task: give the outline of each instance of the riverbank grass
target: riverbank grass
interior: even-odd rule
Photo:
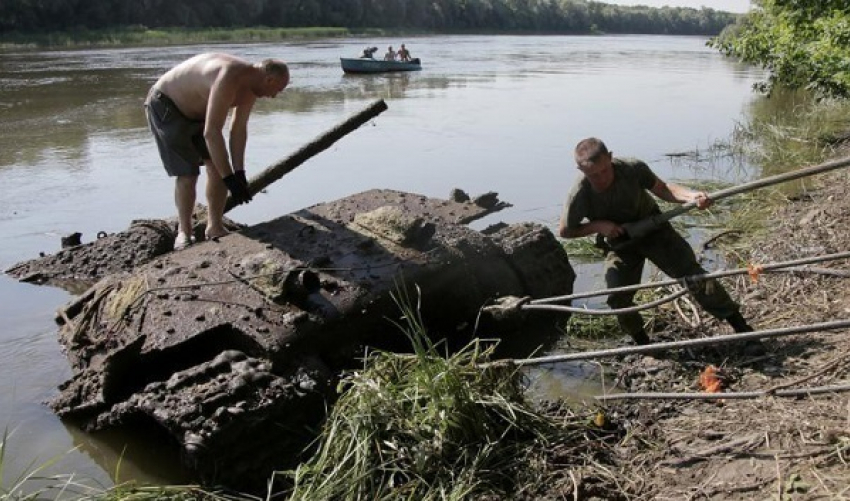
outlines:
[[[586,417],[565,412],[557,421],[531,405],[526,396],[521,373],[513,364],[480,365],[490,359],[493,347],[476,340],[455,354],[444,353],[443,346],[430,340],[416,310],[400,303],[405,324],[403,329],[413,348],[413,354],[374,352],[367,357],[363,369],[349,374],[341,383],[342,394],[323,428],[317,451],[313,458],[289,473],[294,483],[291,498],[303,500],[345,499],[357,500],[387,499],[458,500],[481,496],[487,499],[502,499],[523,491],[532,491],[539,486],[541,466],[547,464],[546,455],[565,443],[574,444],[576,454],[569,460],[593,465],[593,459],[582,454],[592,422]]]
[[[841,155],[841,150],[850,139],[850,103],[846,100],[818,99],[810,93],[802,90],[793,91],[777,88],[771,97],[754,101],[749,112],[749,119],[736,130],[733,147],[744,153],[751,164],[760,167],[762,177],[779,174],[818,164]],[[721,230],[710,243],[723,249],[736,266],[745,264],[750,248],[749,239],[766,236],[771,229],[766,224],[774,210],[792,199],[804,198],[808,189],[819,184],[817,175],[738,195],[723,213]]]
[[[808,92],[777,89],[770,98],[755,101],[750,111],[750,121],[738,131],[741,142],[745,144],[748,156],[753,164],[762,166],[763,176],[785,172],[808,165],[820,163],[836,154],[836,148],[850,138],[850,100],[817,99]],[[783,183],[787,187],[799,187],[799,184]],[[798,182],[805,183],[805,179]]]
[[[409,306],[402,305],[405,333],[414,349],[412,354],[374,352],[367,357],[363,370],[350,373],[341,383],[342,394],[323,429],[318,450],[313,458],[293,472],[294,483],[293,498],[305,500],[406,498],[411,499],[467,499],[470,495],[494,490],[503,491],[518,488],[518,471],[533,448],[532,443],[548,443],[555,433],[554,424],[532,409],[523,392],[520,374],[515,367],[505,365],[482,368],[478,364],[487,360],[493,350],[476,341],[452,356],[441,353],[441,345],[433,343],[425,334],[417,312]]]

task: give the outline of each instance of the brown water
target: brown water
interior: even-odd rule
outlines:
[[[229,216],[246,224],[259,222],[312,204],[372,188],[394,188],[443,198],[456,186],[474,195],[494,190],[515,207],[476,224],[533,220],[555,227],[564,197],[576,173],[571,161],[573,144],[587,135],[603,137],[616,154],[643,158],[665,179],[729,178],[745,174],[723,158],[709,159],[710,169],[671,161],[666,153],[698,150],[704,154],[714,143],[727,140],[751,99],[750,84],[761,75],[704,47],[704,39],[688,37],[516,37],[452,36],[394,40],[357,39],[278,44],[228,45],[69,51],[0,51],[0,268],[59,249],[59,237],[79,230],[87,242],[99,232],[123,231],[132,219],[172,216],[172,181],[165,176],[144,120],[142,103],[149,85],[168,67],[201,51],[230,52],[254,60],[275,56],[291,62],[292,86],[276,99],[261,101],[251,120],[246,168],[256,174],[375,100],[385,98],[390,109],[309,161]],[[0,424],[10,431],[3,474],[12,479],[28,464],[62,457],[50,471],[71,473],[104,485],[133,478],[153,482],[174,480],[174,459],[148,442],[117,434],[92,436],[62,423],[42,404],[70,374],[57,342],[52,313],[71,298],[65,291],[16,283],[3,274],[0,287]],[[365,45],[397,45],[403,42],[424,63],[422,72],[389,75],[347,76],[340,71],[339,57],[357,56]],[[590,364],[542,367],[531,372],[535,391],[545,397],[592,394],[600,388]],[[576,289],[601,288],[593,266],[582,266]],[[564,340],[549,341],[548,349],[557,351]]]

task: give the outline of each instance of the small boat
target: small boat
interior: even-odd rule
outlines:
[[[396,61],[382,60],[367,58],[340,58],[342,68],[345,73],[377,73],[421,70],[420,58],[415,58],[408,61]]]

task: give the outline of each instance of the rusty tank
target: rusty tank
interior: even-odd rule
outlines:
[[[135,222],[128,230],[14,266],[6,272],[20,280],[64,286],[71,282],[90,286],[58,311],[59,338],[73,371],[50,404],[56,413],[90,431],[152,424],[178,446],[184,464],[204,482],[233,486],[264,485],[270,472],[285,467],[284,458],[296,460],[335,398],[335,377],[368,345],[391,346],[405,337],[391,321],[402,316],[396,301],[414,297],[431,336],[499,336],[504,326],[481,315],[482,307],[501,296],[552,296],[572,293],[575,274],[563,247],[546,227],[535,223],[501,224],[478,232],[467,224],[509,206],[492,193],[471,199],[458,189],[446,200],[405,192],[376,189],[317,205],[250,227],[231,223],[231,234],[172,253],[173,222]]]

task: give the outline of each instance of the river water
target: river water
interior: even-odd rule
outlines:
[[[641,157],[662,177],[673,180],[741,177],[740,168],[711,151],[729,139],[753,98],[751,84],[762,76],[757,70],[726,60],[696,37],[630,36],[581,37],[501,36],[438,36],[404,39],[339,39],[305,42],[59,51],[4,51],[0,58],[0,269],[60,248],[60,236],[79,231],[88,242],[100,231],[122,231],[134,219],[173,216],[173,182],[164,174],[141,107],[148,88],[170,66],[201,51],[229,52],[253,60],[276,56],[291,63],[292,85],[274,100],[260,100],[251,118],[247,160],[249,176],[273,164],[379,98],[387,102],[389,109],[295,170],[245,206],[239,206],[227,215],[249,225],[317,203],[373,188],[391,188],[445,198],[456,186],[473,195],[494,191],[514,207],[476,223],[537,221],[555,229],[563,200],[577,173],[572,160],[572,147],[585,136],[601,136],[616,155]],[[143,438],[88,434],[58,420],[43,403],[71,373],[57,342],[53,313],[73,296],[59,289],[21,284],[0,274],[0,426],[8,431],[3,487],[30,464],[59,459],[49,472],[71,473],[104,486],[130,479],[151,482],[176,481],[176,465]],[[341,72],[338,57],[356,57],[364,47],[402,44],[423,61],[422,72],[352,77]],[[551,397],[582,391],[582,367],[573,365],[540,369],[533,374],[538,390]],[[580,267],[576,290],[602,287],[592,267]],[[674,153],[699,152],[703,161],[683,161]]]

